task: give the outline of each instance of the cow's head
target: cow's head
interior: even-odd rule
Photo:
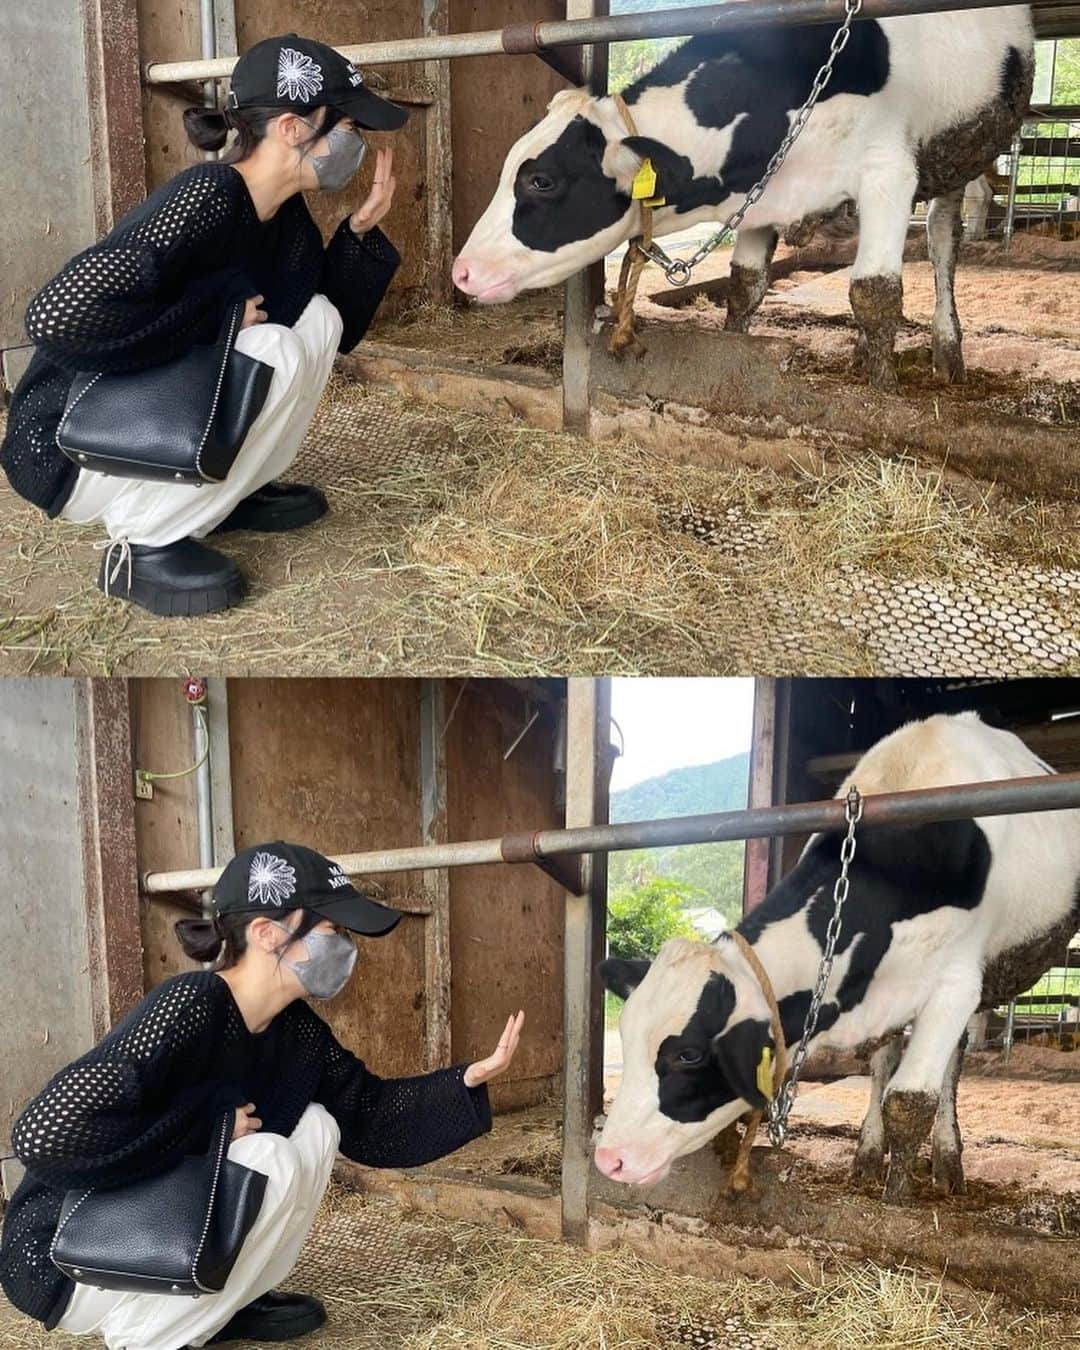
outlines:
[[[523,290],[553,285],[605,256],[639,229],[640,212],[630,194],[643,159],[627,142],[626,128],[611,99],[597,99],[577,89],[555,95],[543,120],[517,141],[507,156],[496,192],[452,267],[455,286],[484,304],[507,301]]]
[[[596,1150],[596,1165],[607,1177],[633,1184],[650,1184],[666,1176],[674,1159],[695,1151],[750,1108],[763,1108],[767,1101],[756,1083],[764,1049],[775,1052],[768,1005],[757,979],[732,941],[722,938],[714,945],[674,939],[666,943],[653,963],[610,959],[600,969],[607,988],[627,1000],[619,1020],[623,1051],[623,1079]]]

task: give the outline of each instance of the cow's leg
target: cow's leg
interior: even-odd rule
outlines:
[[[957,1115],[957,1091],[967,1039],[966,1030],[955,1049],[946,1069],[932,1136],[932,1174],[935,1191],[944,1195],[962,1192],[965,1187],[961,1157],[962,1145]]]
[[[936,1117],[946,1071],[969,1018],[978,1006],[983,981],[979,970],[952,966],[942,972],[935,991],[918,1014],[900,1064],[886,1091],[883,1106],[886,1145],[889,1157],[884,1198],[893,1202],[903,1201],[910,1195],[915,1161]]]
[[[963,194],[963,214],[966,218],[963,235],[969,240],[976,241],[985,239],[990,206],[993,201],[993,189],[984,174],[966,185]]]
[[[853,1165],[853,1178],[860,1182],[882,1182],[885,1175],[885,1137],[882,1105],[886,1086],[892,1078],[899,1064],[904,1044],[902,1032],[881,1044],[871,1057],[871,1091],[869,1105],[861,1128]]]
[[[730,280],[727,295],[727,310],[724,329],[728,331],[747,332],[752,315],[756,312],[767,291],[769,283],[769,269],[778,240],[778,233],[771,228],[743,229],[738,231],[730,268]]]
[[[865,167],[858,195],[859,243],[850,286],[850,302],[859,331],[855,351],[855,371],[876,389],[893,390],[897,385],[894,349],[896,332],[902,320],[902,274],[903,252],[918,177],[909,154],[880,154]]]
[[[945,383],[958,383],[963,379],[964,371],[961,347],[961,328],[956,308],[954,286],[957,255],[963,233],[962,208],[964,189],[960,188],[951,193],[933,199],[928,207],[927,230],[929,257],[934,269],[936,303],[931,325],[934,374]]]

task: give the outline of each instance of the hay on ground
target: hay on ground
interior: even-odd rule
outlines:
[[[98,532],[49,521],[5,491],[0,498],[0,672],[159,673],[183,668],[234,673],[477,674],[587,673],[1016,674],[1080,671],[1076,610],[1080,597],[1080,512],[1075,507],[1006,502],[905,460],[836,451],[814,475],[741,467],[680,465],[629,440],[597,443],[496,418],[443,411],[370,390],[339,376],[333,380],[294,472],[326,486],[333,514],[313,529],[283,536],[229,535],[216,542],[250,573],[252,597],[236,611],[194,620],[162,620],[103,597],[93,585]]]
[[[333,1185],[289,1285],[321,1297],[330,1315],[325,1329],[303,1340],[309,1350],[559,1350],[803,1350],[810,1344],[818,1350],[1016,1350],[1065,1345],[1080,1336],[1080,1321],[1066,1314],[1036,1313],[967,1294],[909,1270],[888,1270],[869,1263],[823,1262],[815,1279],[795,1278],[788,1284],[742,1277],[712,1280],[673,1272],[616,1246],[589,1253],[568,1245],[425,1214],[408,1215],[387,1202],[369,1200]],[[47,1333],[0,1303],[0,1344],[10,1350],[72,1350],[88,1345],[86,1339]],[[236,1350],[257,1350],[239,1341]]]

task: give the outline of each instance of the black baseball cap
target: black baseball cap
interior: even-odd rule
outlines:
[[[388,934],[402,918],[401,912],[379,903],[357,890],[340,867],[319,853],[305,846],[278,841],[249,847],[236,855],[225,867],[212,893],[215,913],[262,913],[273,916],[297,909],[310,910],[361,935],[374,937]]]
[[[366,129],[389,131],[399,129],[407,119],[407,110],[379,96],[366,87],[363,75],[353,64],[330,46],[290,33],[258,42],[241,56],[233,70],[226,104],[227,108],[264,107],[331,106]]]

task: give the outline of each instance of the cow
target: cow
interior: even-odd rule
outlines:
[[[999,1002],[1029,988],[1080,925],[1080,809],[911,825],[860,825],[836,954],[811,1048],[880,1046],[873,1064],[877,1094],[862,1131],[856,1165],[863,1177],[884,1174],[886,1200],[901,1201],[911,1194],[915,1159],[932,1128],[936,1154],[934,1183],[942,1190],[956,1189],[962,1177],[954,1098],[960,1045],[969,1017],[989,998]],[[601,968],[606,987],[627,1000],[621,1014],[624,1075],[595,1150],[596,1165],[607,1177],[641,1186],[661,1180],[677,1158],[699,1149],[745,1113],[767,1105],[756,1076],[765,1051],[774,1052],[769,1006],[762,986],[734,941],[723,934],[713,945],[676,939],[664,945],[653,963],[610,959]],[[770,977],[788,1047],[799,1044],[822,955],[839,867],[840,833],[813,835],[794,868],[737,927]],[[855,783],[863,793],[879,793],[1052,773],[1014,734],[985,725],[975,713],[960,713],[910,723],[882,739],[863,756],[838,795]],[[909,1023],[912,1029],[906,1045],[898,1038]]]
[[[857,206],[861,234],[849,291],[857,328],[855,366],[873,387],[895,389],[894,335],[902,319],[902,254],[914,199],[928,199],[927,235],[938,295],[931,327],[934,370],[943,382],[962,380],[961,329],[952,292],[964,189],[1008,145],[1028,106],[1033,76],[1033,31],[1027,6],[859,21],[806,127],[762,196],[744,217],[732,256],[725,327],[744,332],[768,288],[768,270],[779,233],[808,216],[827,215],[849,200]],[[702,221],[727,220],[760,178],[824,60],[832,34],[826,26],[698,35],[676,49],[622,93],[635,127],[632,135],[614,99],[574,89],[557,93],[542,120],[516,142],[507,155],[495,193],[453,265],[453,284],[480,303],[496,303],[562,281],[640,233],[642,216],[631,189],[647,158],[667,205],[654,211],[654,234],[663,235]]]

